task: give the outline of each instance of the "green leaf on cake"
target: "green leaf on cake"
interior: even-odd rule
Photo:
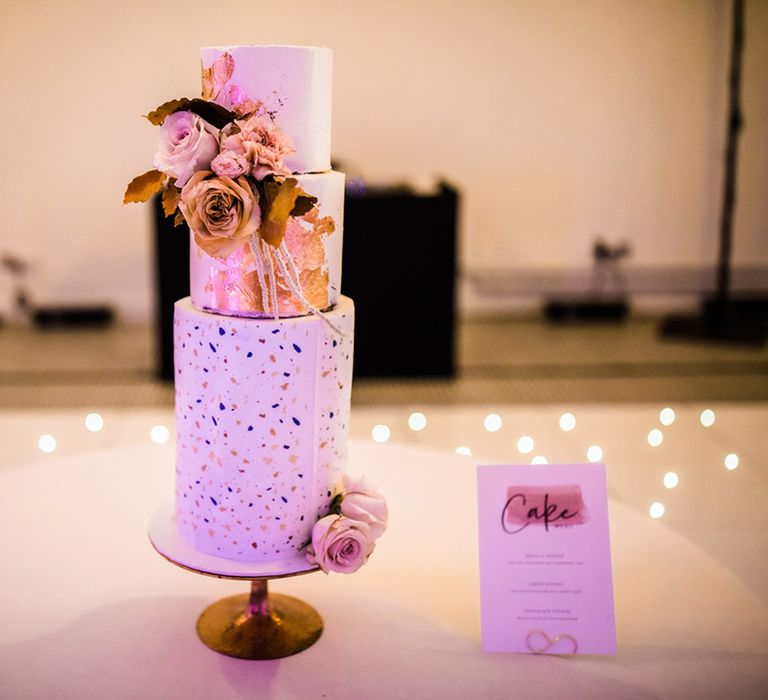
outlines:
[[[282,181],[271,179],[264,179],[263,184],[262,218],[259,231],[263,240],[275,248],[279,247],[285,235],[287,222],[293,211],[299,196],[308,197],[300,188],[295,178],[288,178]]]
[[[163,173],[157,170],[151,170],[131,180],[125,192],[123,203],[136,203],[145,202],[162,189],[165,181],[166,177]]]
[[[166,217],[171,216],[176,211],[180,197],[181,190],[173,185],[169,185],[163,192],[162,201],[163,210]]]

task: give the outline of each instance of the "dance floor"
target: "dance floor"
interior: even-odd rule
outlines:
[[[197,641],[193,622],[208,602],[243,590],[243,584],[196,576],[162,561],[147,542],[146,525],[158,504],[173,497],[173,413],[169,408],[81,410],[0,410],[0,434],[5,449],[0,466],[0,544],[5,561],[1,592],[0,672],[7,697],[414,697],[553,697],[553,693],[584,697],[765,697],[768,690],[768,424],[768,406],[762,403],[625,404],[405,406],[354,407],[349,472],[372,477],[391,502],[391,526],[365,570],[350,577],[313,575],[273,583],[274,587],[312,602],[325,619],[325,631],[316,645],[296,657],[271,662],[245,662],[216,655]],[[474,465],[528,463],[533,460],[552,463],[603,462],[607,465],[619,652],[617,657],[541,658],[480,652]]]

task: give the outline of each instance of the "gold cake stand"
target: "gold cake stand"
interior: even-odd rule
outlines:
[[[203,643],[216,652],[241,659],[274,659],[289,656],[305,650],[318,640],[323,630],[323,619],[312,606],[294,597],[268,591],[268,580],[308,574],[320,570],[317,566],[310,565],[301,557],[263,564],[235,561],[197,552],[182,538],[175,525],[172,504],[165,504],[157,510],[150,521],[148,536],[155,550],[168,561],[188,571],[221,579],[251,580],[251,592],[224,598],[207,607],[197,620],[197,633]]]

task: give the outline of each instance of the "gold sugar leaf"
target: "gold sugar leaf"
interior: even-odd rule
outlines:
[[[202,70],[203,99],[208,100],[214,100],[223,89],[232,76],[235,66],[233,57],[227,51],[215,60],[209,68]]]
[[[317,202],[317,197],[312,196],[302,191],[301,191],[296,199],[294,206],[290,213],[291,216],[298,217],[302,216],[312,210]]]
[[[168,116],[177,111],[186,109],[190,102],[189,98],[181,98],[168,101],[159,106],[154,110],[145,115],[148,120],[155,126],[161,125]]]
[[[166,217],[171,216],[176,211],[180,197],[181,190],[173,185],[169,185],[163,192],[162,201],[163,210]]]
[[[264,180],[264,201],[262,209],[262,218],[260,228],[260,233],[264,241],[274,247],[279,247],[285,235],[287,221],[295,207],[297,198],[303,193],[298,185],[298,181],[294,178],[288,178],[282,181],[274,180]]]
[[[131,180],[125,192],[123,203],[136,203],[145,202],[162,189],[165,181],[166,177],[163,173],[157,170],[151,170]]]
[[[184,218],[182,213],[178,210],[174,219],[174,227],[176,227],[180,225],[184,222]]]

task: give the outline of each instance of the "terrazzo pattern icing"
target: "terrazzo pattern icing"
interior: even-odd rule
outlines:
[[[219,316],[195,310],[188,297],[176,303],[174,322],[176,413],[176,523],[182,535],[199,551],[236,560],[257,562],[292,558],[300,554],[318,517],[326,513],[337,474],[345,467],[352,376],[354,311],[352,300],[341,296],[338,305],[325,315],[341,335],[315,316],[271,320]]]

